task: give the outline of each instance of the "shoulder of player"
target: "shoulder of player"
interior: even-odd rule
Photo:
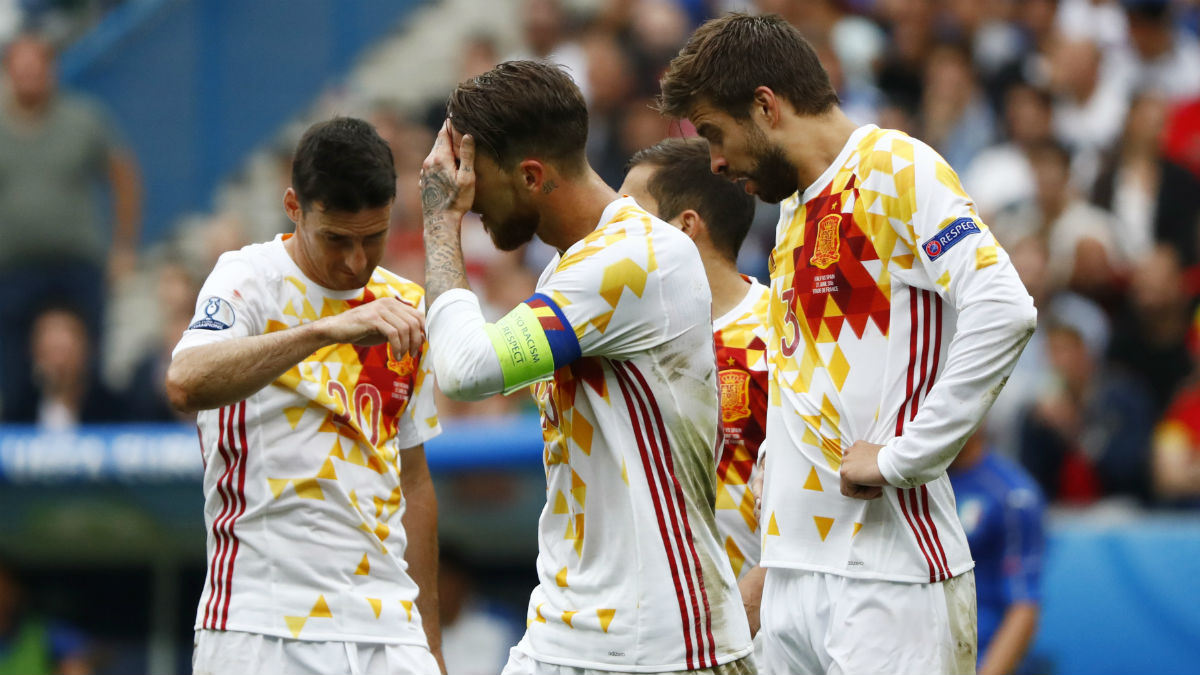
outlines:
[[[224,252],[218,258],[212,273],[235,274],[246,278],[275,279],[282,279],[283,273],[278,257],[280,253],[287,255],[281,248],[278,252],[272,249],[273,242],[262,242],[246,245],[241,248]]]
[[[423,300],[425,292],[422,286],[381,266],[375,269],[368,287],[374,292],[377,297],[388,296],[395,296],[416,307],[420,307]]]

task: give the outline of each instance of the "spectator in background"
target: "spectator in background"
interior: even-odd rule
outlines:
[[[1000,675],[1013,672],[1022,661],[1035,635],[1040,609],[1040,583],[1044,545],[1043,521],[1044,501],[1035,481],[1018,464],[990,452],[985,445],[981,433],[977,432],[968,441],[947,470],[956,496],[957,509],[974,559],[978,615],[979,675]]]
[[[1087,335],[1085,325],[1074,323],[1073,316],[1057,315],[1049,318],[1044,326],[1048,357],[1054,381],[1025,414],[1021,427],[1020,460],[1052,501],[1084,506],[1106,496],[1130,496],[1145,500],[1148,494],[1148,448],[1154,419],[1153,400],[1141,382],[1115,369],[1105,368],[1103,360],[1104,346]]]
[[[1155,497],[1165,504],[1193,507],[1200,507],[1200,380],[1197,367],[1193,365],[1188,381],[1174,397],[1169,408],[1155,429],[1152,448],[1152,484]],[[1192,318],[1191,353],[1195,363],[1200,353],[1200,310]]]
[[[1070,184],[1070,158],[1066,149],[1053,141],[1033,144],[1029,151],[1036,192],[1034,200],[1017,204],[997,215],[993,221],[993,232],[1002,245],[1009,246],[1025,236],[1037,237],[1045,243],[1050,257],[1051,283],[1056,288],[1069,287],[1089,297],[1107,299],[1115,286],[1121,259],[1114,233],[1116,226],[1112,215],[1085,201]]]
[[[6,416],[8,421],[37,425],[43,429],[54,431],[71,429],[80,424],[121,421],[126,411],[118,397],[100,382],[93,366],[94,351],[83,313],[68,304],[50,303],[34,317],[29,340],[34,394],[12,401]]]
[[[1173,102],[1188,100],[1200,95],[1200,44],[1195,35],[1176,26],[1172,16],[1170,0],[1124,0],[1122,4],[1128,21],[1129,46],[1117,53],[1117,61],[1129,87],[1146,88],[1160,93]]]
[[[1039,312],[1039,325],[1045,326],[1050,317],[1064,316],[1085,335],[1092,348],[1102,351],[1109,342],[1110,330],[1108,317],[1098,305],[1082,296],[1053,285],[1045,243],[1033,237],[1026,237],[1007,249],[1013,264]],[[988,446],[992,451],[1015,461],[1019,455],[1021,416],[1054,382],[1045,330],[1037,330],[1026,345],[1006,385],[997,398],[986,420]]]
[[[1090,37],[1082,36],[1058,40],[1050,50],[1046,73],[1049,87],[1055,96],[1054,124],[1055,136],[1069,147],[1073,153],[1072,171],[1076,185],[1085,190],[1089,189],[1098,171],[1100,157],[1114,145],[1122,129],[1128,108],[1127,82],[1111,67],[1105,68],[1104,55]]]
[[[991,110],[979,87],[973,68],[969,51],[964,44],[940,43],[932,49],[925,64],[924,77],[925,84],[920,107],[921,137],[938,151],[954,169],[965,169],[980,152],[991,143],[994,133],[995,121]]]
[[[1035,145],[1052,141],[1052,99],[1047,91],[1023,82],[1018,82],[1008,88],[1004,96],[1004,121],[1006,141],[983,149],[965,168],[964,187],[974,199],[984,222],[993,223],[993,217],[1006,208],[1014,208],[1033,199],[1036,192],[1029,152]]]
[[[447,675],[493,675],[500,672],[506,664],[510,647],[520,638],[519,623],[479,595],[475,587],[475,573],[462,551],[453,545],[442,544],[439,553],[438,592],[442,632],[442,645]]]
[[[22,35],[9,44],[2,57],[8,86],[0,105],[0,258],[0,399],[6,419],[12,419],[12,411],[34,395],[28,361],[30,321],[46,297],[72,297],[82,312],[87,337],[93,345],[99,341],[106,297],[105,270],[110,281],[123,280],[134,268],[140,224],[140,184],[136,165],[104,111],[90,101],[57,91],[53,50],[49,44],[35,35]],[[112,188],[114,230],[111,245],[107,244],[95,189],[102,183]]]
[[[1178,386],[1193,368],[1187,345],[1189,322],[1189,299],[1184,292],[1182,271],[1177,253],[1169,247],[1160,245],[1135,266],[1125,303],[1114,322],[1115,330],[1108,356],[1112,363],[1119,365],[1140,378],[1148,387],[1154,403],[1153,418],[1158,419],[1174,396]]]
[[[1166,115],[1166,102],[1159,94],[1145,92],[1135,97],[1131,103],[1124,130],[1116,148],[1106,156],[1091,195],[1093,203],[1113,213],[1117,218],[1115,222],[1118,245],[1129,259],[1137,259],[1149,253],[1153,242],[1153,226],[1162,172],[1159,148]]]
[[[127,405],[129,419],[141,422],[158,422],[195,421],[195,415],[181,413],[170,406],[165,387],[165,378],[173,349],[191,322],[200,285],[185,265],[178,261],[170,260],[161,265],[158,271],[157,297],[160,317],[157,348],[148,351],[137,364],[124,395]]]
[[[591,102],[591,91],[588,79],[588,55],[572,34],[568,17],[560,0],[522,0],[522,26],[524,45],[514,53],[508,54],[503,60],[507,61],[529,59],[542,60],[563,65],[583,94],[586,102]]]
[[[816,43],[827,43],[841,66],[841,76],[845,86],[854,89],[874,86],[875,73],[887,44],[887,37],[877,24],[867,18],[849,13],[846,0],[756,0],[755,4],[762,13],[777,13],[794,26],[810,41]]]
[[[13,571],[0,561],[0,675],[86,675],[94,670],[86,637],[74,629],[31,612],[26,608],[21,585]]]

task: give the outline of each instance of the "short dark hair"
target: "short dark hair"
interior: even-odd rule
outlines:
[[[643,164],[657,168],[648,182],[647,189],[658,205],[659,217],[664,220],[671,220],[687,209],[694,209],[705,222],[714,247],[729,260],[736,262],[738,253],[753,221],[755,209],[755,199],[745,191],[743,186],[711,172],[708,142],[701,138],[684,139],[670,138],[638,152],[630,159],[627,170]]]
[[[396,192],[396,174],[391,149],[367,121],[349,117],[336,117],[313,125],[303,135],[293,156],[292,169],[292,186],[296,193],[302,209],[306,211],[316,202],[325,210],[349,213],[386,206],[394,199]]]
[[[478,150],[490,156],[504,169],[528,157],[538,157],[559,163],[561,169],[569,173],[584,166],[588,123],[587,107],[580,90],[562,66],[546,62],[524,60],[503,62],[487,72],[459,84],[448,100],[447,112],[455,129],[474,138]]]
[[[698,28],[669,66],[660,82],[662,92],[657,106],[663,114],[678,118],[688,117],[696,105],[703,103],[711,105],[737,119],[748,118],[756,87],[766,86],[793,105],[799,114],[814,115],[823,113],[839,103],[838,97],[813,47],[796,29],[776,14],[753,16],[743,13],[733,13],[708,21]]]

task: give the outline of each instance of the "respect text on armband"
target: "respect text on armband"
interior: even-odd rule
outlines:
[[[509,358],[514,365],[525,363],[527,358],[531,364],[538,364],[541,360],[541,354],[529,322],[523,316],[515,316],[513,323],[504,322],[499,325],[502,335],[509,353]]]

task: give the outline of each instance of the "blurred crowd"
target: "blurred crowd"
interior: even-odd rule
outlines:
[[[957,169],[982,218],[1006,247],[1038,306],[1040,327],[988,419],[988,440],[995,452],[1020,460],[1053,502],[1082,506],[1111,496],[1150,505],[1200,504],[1200,315],[1195,313],[1200,271],[1200,3],[1178,0],[611,0],[588,3],[523,0],[518,48],[484,31],[469,34],[457,50],[459,80],[513,58],[545,58],[568,66],[591,107],[589,158],[605,180],[618,186],[630,155],[666,136],[693,134],[687,123],[663,119],[653,108],[660,73],[696,25],[728,9],[780,13],[816,46],[853,120],[901,129],[928,142]],[[30,294],[0,294],[4,324],[2,419],[59,428],[88,422],[177,420],[161,392],[169,352],[193,313],[198,286],[220,253],[290,228],[277,199],[287,184],[293,134],[282,134],[268,160],[238,177],[255,189],[233,190],[214,213],[188,218],[151,257],[129,250],[139,228],[137,164],[100,107],[54,87],[53,50],[35,40],[5,51],[5,106],[0,112],[0,144],[21,149],[23,179],[53,208],[35,209],[27,187],[5,189],[5,161],[0,157],[0,208],[33,214],[0,252],[0,277],[45,278],[38,307],[26,307]],[[403,106],[385,99],[350,105],[334,96],[309,114],[314,119],[334,111],[368,117],[394,149],[399,187],[384,266],[420,283],[423,261],[417,173],[444,114],[444,99]],[[493,318],[527,297],[553,251],[536,242],[515,253],[497,252],[477,221],[463,228],[469,275]],[[117,378],[97,363],[108,338],[102,318],[119,310],[104,304],[137,269],[154,307],[138,313],[154,328]],[[740,262],[743,271],[765,279],[776,209],[763,204]],[[442,417],[508,414],[529,409],[524,396],[466,404],[440,399]],[[90,276],[55,285],[65,270],[83,266]],[[78,202],[71,230],[59,223],[72,198]],[[108,188],[112,197],[91,204],[94,183]],[[116,223],[116,236],[97,236],[105,222]],[[51,156],[44,167],[28,170],[33,156]],[[38,210],[56,213],[39,222]]]
[[[1103,501],[1161,508],[1200,507],[1200,16],[1198,0],[517,0],[520,40],[483,31],[469,33],[456,50],[457,73],[444,90],[509,58],[544,58],[567,66],[590,104],[589,161],[613,187],[620,185],[629,156],[665,137],[694,134],[688,123],[663,119],[653,108],[659,76],[694,28],[706,18],[731,10],[779,13],[799,28],[817,49],[852,120],[901,129],[933,145],[955,168],[983,218],[1004,245],[1039,308],[1039,327],[987,419],[986,440],[992,451],[1024,465],[1052,504],[1081,507]],[[215,212],[188,216],[167,241],[138,249],[140,188],[137,163],[117,126],[99,105],[57,86],[53,45],[69,38],[82,6],[89,17],[118,3],[0,0],[0,36],[21,17],[42,17],[51,37],[15,37],[6,42],[0,126],[0,404],[0,421],[60,430],[87,423],[187,421],[167,405],[162,383],[172,349],[193,315],[199,286],[222,252],[290,230],[280,199],[289,181],[290,151],[306,123],[337,113],[369,118],[393,148],[399,189],[384,266],[419,283],[424,279],[418,172],[446,110],[444,98],[403,105],[387,98],[353,102],[332,92],[286,131],[217,196]],[[492,320],[531,294],[538,275],[555,252],[537,242],[511,254],[497,251],[477,220],[463,225],[469,279]],[[489,630],[501,659],[511,625],[470,597],[470,559],[450,554],[442,578],[463,587],[442,589],[448,644],[461,611],[461,632]],[[778,208],[762,204],[738,265],[765,282]],[[467,404],[439,398],[442,420],[531,412],[529,396],[516,395]],[[132,355],[115,369],[103,357],[121,351]],[[493,666],[483,651],[459,650],[479,657],[481,673]],[[113,324],[144,326],[142,334],[109,330]],[[132,288],[136,304],[114,301]]]

